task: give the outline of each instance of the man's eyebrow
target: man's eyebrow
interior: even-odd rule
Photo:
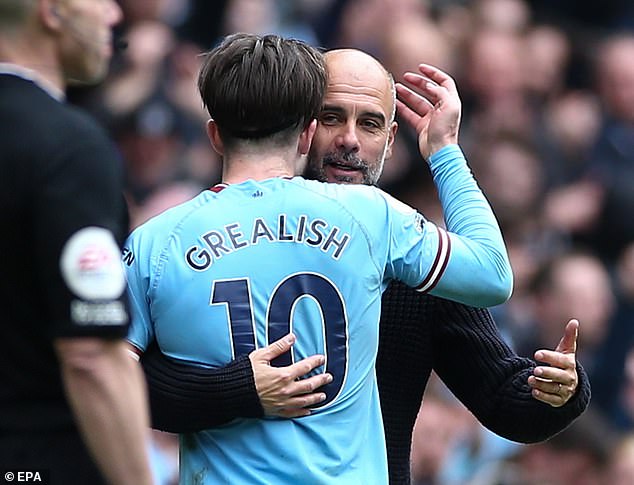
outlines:
[[[386,117],[382,112],[378,111],[363,111],[359,113],[359,117],[373,118],[374,119],[382,124],[386,124]],[[324,104],[321,108],[320,112],[330,112],[340,114],[345,114],[345,109],[339,106],[330,104]]]
[[[360,113],[362,115],[361,116],[375,119],[377,121],[382,125],[385,125],[386,121],[386,119],[382,112],[374,111],[365,111]]]
[[[340,114],[345,114],[345,110],[341,107],[336,105],[327,104],[323,104],[325,105],[322,105],[321,110],[322,111],[334,112]]]

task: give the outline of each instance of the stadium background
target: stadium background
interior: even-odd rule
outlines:
[[[514,296],[507,304],[491,309],[501,330],[520,355],[531,355],[538,347],[554,348],[569,317],[579,318],[581,325],[578,357],[590,375],[594,395],[589,410],[569,428],[546,443],[527,446],[516,445],[488,433],[435,378],[430,382],[415,433],[412,459],[414,485],[607,485],[634,484],[634,3],[630,0],[577,1],[559,0],[119,0],[126,19],[117,32],[129,45],[115,56],[110,77],[97,88],[72,88],[69,99],[93,112],[113,135],[126,163],[126,190],[132,218],[131,228],[220,180],[220,165],[204,133],[205,116],[195,88],[200,52],[210,48],[222,35],[233,32],[275,33],[300,38],[320,47],[356,47],[375,55],[396,77],[423,61],[443,68],[456,79],[463,104],[461,142],[473,170],[497,214],[509,247],[516,282]],[[420,160],[412,133],[401,123],[392,159],[388,162],[379,185],[441,224],[442,216],[427,169]],[[174,435],[154,433],[154,461],[164,485],[176,483],[177,449]]]

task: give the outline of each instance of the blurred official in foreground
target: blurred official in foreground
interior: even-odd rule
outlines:
[[[122,165],[113,146],[93,120],[64,102],[64,90],[70,82],[95,83],[105,76],[112,52],[112,27],[121,20],[121,12],[114,0],[0,0],[0,224],[3,229],[0,251],[3,256],[3,273],[0,284],[0,339],[3,343],[0,364],[0,466],[7,477],[22,470],[40,470],[51,484],[148,484],[152,482],[148,456],[148,418],[144,382],[137,364],[127,354],[121,337],[126,335],[129,323],[125,300],[125,280],[120,261],[120,244],[127,231],[127,213],[122,193]]]

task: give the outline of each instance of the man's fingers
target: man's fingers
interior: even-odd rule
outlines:
[[[412,110],[404,103],[397,99],[396,102],[397,109],[400,116],[403,120],[415,130],[418,131],[418,124],[422,119],[420,115],[416,113]]]
[[[312,406],[316,405],[322,402],[326,399],[326,393],[313,393],[305,395],[295,397],[288,400],[285,406],[285,410],[308,408]]]
[[[396,99],[396,105],[400,117],[420,135],[428,124],[427,114],[434,109],[430,101],[419,95],[410,89],[398,83],[396,87],[399,98]]]
[[[564,353],[576,353],[578,333],[579,329],[579,322],[575,319],[571,319],[567,324],[564,330],[564,335],[557,346],[556,351]]]
[[[397,94],[402,101],[407,103],[412,109],[422,115],[426,114],[430,111],[437,108],[443,104],[453,102],[459,98],[456,96],[452,96],[448,90],[425,77],[409,72],[404,74],[404,79],[410,84],[415,87],[417,91],[413,90],[407,86],[402,84],[397,84]]]
[[[563,406],[576,392],[578,381],[575,358],[576,346],[579,326],[579,322],[575,319],[571,319],[565,327],[564,334],[555,350],[541,349],[535,352],[535,359],[548,365],[534,367],[533,375],[528,378],[528,382],[531,387],[534,398],[555,407]]]
[[[544,379],[533,376],[528,377],[528,383],[531,387],[533,397],[554,407],[559,407],[564,405],[571,397],[574,393],[574,390],[569,386],[550,379]]]
[[[412,91],[415,95],[424,99],[426,98],[431,104],[435,104],[439,99],[439,89],[443,90],[439,85],[432,80],[424,76],[410,72],[405,72],[402,78],[409,84],[415,87],[419,91]],[[405,88],[409,87],[399,83],[397,83]]]
[[[325,392],[313,392],[332,381],[332,376],[326,373],[318,375],[305,379],[293,382],[284,388],[284,391],[279,393],[280,398],[275,407],[278,410],[268,413],[285,417],[300,417],[310,414],[309,408],[323,402],[326,398]]]
[[[297,339],[293,333],[289,333],[266,347],[253,351],[251,355],[252,360],[263,361],[269,362],[279,356],[289,351]]]
[[[456,85],[452,77],[447,74],[443,71],[431,65],[426,64],[422,63],[424,64],[419,64],[418,68],[421,74],[435,82],[435,83],[444,87],[449,90],[453,94],[457,94],[457,90]]]
[[[315,375],[305,379],[302,379],[293,383],[291,395],[307,394],[311,393],[325,385],[331,383],[333,378],[331,374],[327,373]]]
[[[420,94],[408,87],[398,82],[395,86],[399,99],[415,112],[422,116],[423,116],[432,109],[434,105],[433,101]]]
[[[318,354],[305,358],[289,367],[290,371],[290,375],[293,380],[304,376],[309,373],[316,368],[324,364],[326,358],[322,355]],[[317,375],[312,377],[318,377]],[[313,379],[311,378],[305,380]]]
[[[279,411],[276,415],[280,417],[289,418],[297,418],[307,416],[311,414],[311,411],[308,409],[299,408],[297,409],[284,409]]]
[[[570,369],[563,370],[555,367],[540,366],[535,368],[533,373],[535,378],[542,381],[548,382],[553,381],[558,383],[562,383],[562,385],[570,386],[574,384],[574,375],[570,372]]]
[[[541,349],[536,352],[534,356],[536,361],[542,362],[554,367],[561,369],[567,369],[575,367],[574,354],[566,354],[561,352],[544,349]]]
[[[427,77],[408,72],[404,74],[405,81],[415,87],[417,92],[406,86],[397,82],[396,88],[399,99],[420,115],[424,116],[431,112],[440,110],[455,113],[459,116],[461,105],[460,99],[457,93],[428,79]]]
[[[558,394],[553,394],[546,392],[533,388],[532,390],[532,394],[534,398],[540,401],[550,405],[553,407],[560,407],[564,405],[567,401],[567,399]]]

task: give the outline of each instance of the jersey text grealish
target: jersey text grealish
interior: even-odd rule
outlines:
[[[342,233],[338,227],[330,227],[327,221],[318,218],[310,219],[305,215],[301,215],[296,221],[288,222],[286,214],[279,214],[277,220],[274,224],[267,223],[263,218],[255,218],[250,227],[244,228],[237,222],[228,224],[218,230],[210,230],[199,237],[206,243],[202,246],[195,245],[188,248],[185,254],[187,264],[196,271],[203,271],[209,268],[214,260],[220,259],[224,254],[228,254],[240,249],[265,242],[274,243],[300,243],[319,248],[324,252],[332,251],[331,257],[338,261],[351,237],[348,233]]]

